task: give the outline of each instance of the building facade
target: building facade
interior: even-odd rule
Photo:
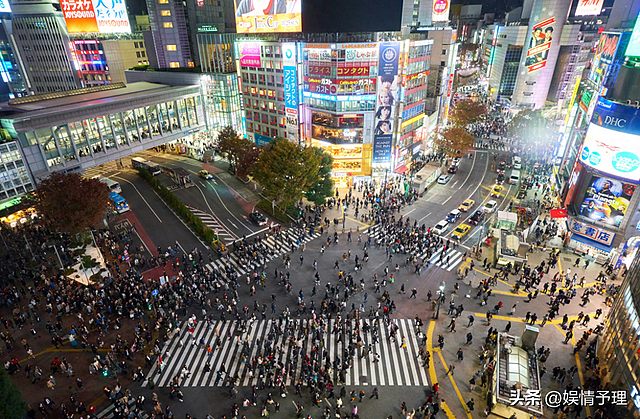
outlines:
[[[102,42],[96,39],[83,39],[81,40],[73,40],[69,42],[69,47],[76,70],[80,73],[83,85],[89,87],[103,85],[111,82],[111,78],[106,56],[103,47]]]
[[[194,67],[194,61],[191,53],[187,17],[187,10],[186,3],[174,0],[147,0],[147,9],[149,13],[149,19],[150,27],[158,68],[169,68]]]
[[[148,65],[149,63],[145,42],[141,37],[136,39],[121,39],[103,40],[102,45],[104,49],[104,53],[109,67],[110,78],[112,83],[122,82],[126,82],[125,71],[130,69],[135,66],[140,65]]]

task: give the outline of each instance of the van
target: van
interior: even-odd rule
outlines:
[[[520,179],[520,171],[516,170],[513,170],[509,179],[509,183],[512,184],[518,184]]]
[[[522,166],[521,158],[516,156],[513,159],[513,169],[520,170]]]

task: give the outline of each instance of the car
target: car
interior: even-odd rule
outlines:
[[[503,185],[504,181],[505,177],[503,173],[499,173],[497,177],[496,183],[501,185],[502,183]]]
[[[200,171],[199,172],[199,176],[207,180],[213,179],[213,175],[206,170],[202,170]]]
[[[461,211],[466,212],[470,209],[472,208],[475,203],[475,201],[471,199],[467,199],[457,208]]]
[[[485,212],[482,210],[477,210],[471,217],[469,220],[472,224],[477,225],[483,221],[485,217]]]
[[[469,231],[471,228],[469,225],[465,224],[460,224],[452,233],[452,237],[459,239],[463,238]]]
[[[257,212],[252,212],[249,216],[249,220],[255,224],[259,226],[262,226],[267,224],[267,220],[265,218],[261,213]]]
[[[450,176],[448,175],[442,175],[438,178],[437,182],[440,184],[446,184],[449,182],[450,178]]]
[[[453,174],[455,174],[457,171],[458,167],[453,165],[451,165],[448,170],[448,173]]]
[[[496,209],[498,206],[497,202],[494,200],[490,200],[483,206],[482,210],[486,213],[493,213]]]
[[[504,173],[506,169],[506,163],[507,162],[503,161],[499,163],[497,171],[499,173]]]
[[[494,185],[491,191],[491,196],[494,197],[499,197],[501,194],[502,189],[503,191],[503,186],[499,185],[495,184],[497,185]]]
[[[521,170],[522,166],[522,162],[520,157],[516,156],[513,159],[513,169],[517,170]]]
[[[448,221],[444,220],[442,220],[436,224],[433,228],[433,232],[438,235],[442,235],[448,228]]]
[[[445,220],[449,223],[455,223],[461,216],[461,211],[457,209],[453,209],[445,218]]]
[[[453,166],[454,166],[458,167],[460,163],[461,159],[459,157],[455,157],[457,158],[454,158],[451,164]]]

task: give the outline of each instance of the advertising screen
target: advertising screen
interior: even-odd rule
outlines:
[[[448,21],[449,12],[450,8],[450,0],[434,0],[433,4],[432,13],[432,22],[444,22]]]
[[[589,79],[598,85],[601,85],[605,78],[616,54],[621,37],[621,33],[610,33],[606,32],[601,34],[592,62],[592,66],[589,75]]]
[[[581,163],[603,173],[625,180],[636,182],[640,181],[640,142],[638,136],[633,134],[622,132],[617,132],[607,128],[591,123],[587,131],[580,157]]]
[[[69,33],[131,33],[126,6],[124,0],[61,0],[62,9],[67,27]]]
[[[601,13],[604,0],[579,0],[575,13],[575,16],[595,16]]]
[[[629,206],[631,199],[636,187],[635,185],[604,177],[593,177],[586,191],[579,209],[580,214],[592,220],[618,227],[620,225]]]
[[[261,67],[261,57],[260,42],[238,42],[238,48],[240,65],[242,66],[258,68]]]
[[[10,7],[9,0],[0,0],[0,13],[11,13],[11,9]]]
[[[261,33],[302,32],[302,19],[301,6],[302,0],[234,0],[236,9],[236,25],[237,33]]]
[[[629,43],[625,52],[625,56],[636,57],[640,57],[640,17],[637,18]]]
[[[377,90],[375,123],[373,155],[373,163],[388,163],[391,157],[391,151],[393,132],[394,111],[397,98],[398,84],[399,43],[380,43],[379,66],[379,75],[377,81]]]
[[[554,31],[554,27],[556,22],[554,17],[545,20],[534,25],[531,39],[529,41],[525,64],[528,68],[528,72],[532,72],[545,67],[549,51],[550,50]]]

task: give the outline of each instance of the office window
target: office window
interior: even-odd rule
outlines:
[[[145,56],[146,58],[145,51],[141,51],[141,55],[144,59]]]
[[[144,43],[142,42],[139,43],[140,47],[140,48],[144,48]]]
[[[170,68],[178,68],[180,67],[180,63],[178,62],[170,62]]]
[[[168,4],[168,0],[158,0],[158,3],[161,4]]]
[[[141,58],[140,51],[137,51],[136,54],[137,54],[137,58]]]
[[[188,67],[194,67],[194,62],[190,61],[188,63]]]
[[[177,50],[176,45],[168,45],[166,46],[167,50],[168,51],[175,51]]]
[[[163,27],[166,28],[172,28],[173,26],[172,22],[163,22]]]
[[[171,11],[169,10],[162,10],[161,12],[161,16],[171,16]]]
[[[136,48],[140,47],[139,46],[138,42],[134,42],[134,47]]]

